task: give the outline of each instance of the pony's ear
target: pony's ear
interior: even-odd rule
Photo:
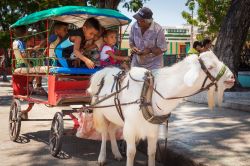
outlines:
[[[190,87],[194,85],[195,82],[198,78],[200,70],[199,71],[199,66],[197,65],[192,65],[191,67],[184,76],[184,83],[188,86]]]

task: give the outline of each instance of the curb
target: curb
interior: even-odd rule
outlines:
[[[225,92],[224,95],[224,102],[223,102],[221,107],[224,108],[236,110],[241,111],[245,111],[250,112],[250,92]],[[206,104],[207,106],[207,92],[202,92],[198,94],[190,97],[186,98],[186,101],[199,104]]]
[[[164,140],[159,140],[158,143],[156,154],[156,160],[164,166],[208,166],[202,163],[198,163],[189,157],[177,152],[169,147],[165,148],[166,146],[164,142],[166,141]],[[143,154],[147,155],[147,141],[140,141],[140,142],[137,147],[138,151],[142,152]]]

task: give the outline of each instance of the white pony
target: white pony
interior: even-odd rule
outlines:
[[[94,124],[97,131],[101,133],[102,137],[101,150],[98,158],[98,162],[101,166],[105,163],[106,157],[106,144],[108,133],[111,141],[112,152],[115,158],[119,160],[122,158],[118,148],[115,136],[116,129],[121,125],[123,128],[123,136],[127,144],[127,166],[132,166],[134,162],[134,158],[136,151],[136,142],[141,139],[147,139],[148,143],[148,166],[155,166],[155,156],[159,125],[150,123],[144,118],[140,109],[140,103],[125,105],[121,106],[124,118],[123,122],[115,107],[100,108],[96,108],[93,110]],[[224,65],[211,51],[202,53],[199,57],[196,55],[191,55],[187,57],[182,61],[170,67],[166,67],[153,71],[155,88],[166,98],[171,97],[179,97],[193,94],[200,89],[207,75],[205,73],[202,69],[199,59],[203,61],[205,66],[210,74],[215,77],[220,73]],[[126,103],[140,99],[143,83],[135,81],[134,79],[143,81],[145,74],[148,70],[143,68],[133,67],[127,74],[121,84],[121,87],[125,87],[129,81],[129,87],[123,90],[119,94],[120,103]],[[98,98],[94,95],[98,93],[101,80],[104,78],[104,83],[102,88],[99,92],[99,100],[112,93],[112,88],[114,81],[114,76],[122,70],[114,67],[112,68],[106,68],[94,74],[91,79],[91,83],[88,92],[93,96],[92,103]],[[166,115],[176,108],[179,103],[183,101],[181,99],[165,100],[153,91],[152,98],[152,105],[155,115]],[[218,87],[218,104],[221,105],[224,90],[233,86],[235,80],[232,72],[226,67],[224,67],[225,69],[221,77],[217,83]],[[214,86],[209,89],[208,98],[209,107],[212,109],[215,105],[214,98],[215,87]],[[98,104],[98,106],[113,105],[114,103],[114,96]],[[205,86],[212,82],[208,79]]]

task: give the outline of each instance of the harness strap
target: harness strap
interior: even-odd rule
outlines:
[[[170,116],[170,114],[158,116],[156,115],[154,115],[154,113],[152,105],[152,96],[153,90],[154,78],[151,72],[146,72],[145,75],[144,79],[145,79],[142,90],[141,95],[141,101],[140,108],[142,111],[143,117],[149,122],[153,124],[161,124],[167,121]]]
[[[205,65],[203,61],[199,58],[200,59],[198,59],[201,66],[201,68],[206,74],[209,79],[213,82],[217,81],[216,78],[213,77],[208,70]]]
[[[152,90],[163,99],[166,100],[178,99],[192,96],[197,94],[203,91],[208,90],[212,85],[213,87],[214,83],[210,83],[210,84],[203,88],[202,88],[193,94],[179,97],[169,97],[167,98],[162,95],[156,88],[156,83],[154,88],[153,85],[150,85],[150,87],[154,89]],[[130,73],[129,74],[130,78],[134,81],[139,82],[145,82],[141,80],[138,80],[132,77]],[[144,83],[148,84],[148,82],[146,82]]]
[[[203,91],[208,90],[209,90],[209,88],[215,85],[216,89],[216,91],[218,87],[216,83],[218,80],[216,79],[220,79],[224,73],[225,73],[226,69],[225,65],[223,66],[218,75],[215,79],[209,72],[201,59],[198,59],[201,65],[202,70],[205,72],[207,76],[204,81],[201,88],[196,92],[190,95],[183,96],[179,97],[169,97],[167,98],[162,95],[156,88],[156,84],[154,88],[153,85],[149,85],[152,87],[153,87],[153,91],[163,99],[166,100],[178,99],[192,96],[197,94]],[[130,78],[134,81],[136,82],[144,82],[145,78],[144,79],[143,81],[142,80],[138,80],[132,77],[130,73],[129,74]],[[205,87],[204,87],[206,83],[208,78],[211,80],[211,83],[209,84]],[[145,82],[145,83],[149,84],[146,82]]]
[[[104,76],[101,80],[100,84],[98,85],[99,87],[97,93],[95,95],[97,98],[97,102],[99,100],[99,96],[98,96],[104,84]]]
[[[114,82],[116,82],[113,84],[116,84],[116,92],[118,92],[121,88],[121,83],[123,79],[123,78],[125,75],[126,74],[125,71],[120,71],[117,75]],[[124,121],[124,117],[122,112],[121,105],[119,98],[119,93],[116,93],[114,99],[115,106],[117,110],[118,113],[123,121]]]
[[[113,97],[116,93],[119,93],[123,90],[129,87],[129,81],[128,81],[126,86],[123,87],[116,92],[114,92],[101,99],[96,101],[96,102],[91,105],[93,108],[97,108],[97,107],[94,107],[96,105],[108,99],[109,98]],[[114,106],[116,105],[111,105]],[[99,108],[100,108],[102,107],[98,107]]]

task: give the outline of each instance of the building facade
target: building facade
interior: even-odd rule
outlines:
[[[186,54],[189,50],[190,49],[191,37],[191,26],[189,25],[182,25],[180,26],[163,26],[164,31],[167,44],[167,52],[164,54],[169,55]],[[124,48],[129,48],[129,42],[128,40],[131,27],[130,26],[123,30],[124,33],[121,47]],[[193,41],[195,40],[198,30],[195,26],[194,29]]]

